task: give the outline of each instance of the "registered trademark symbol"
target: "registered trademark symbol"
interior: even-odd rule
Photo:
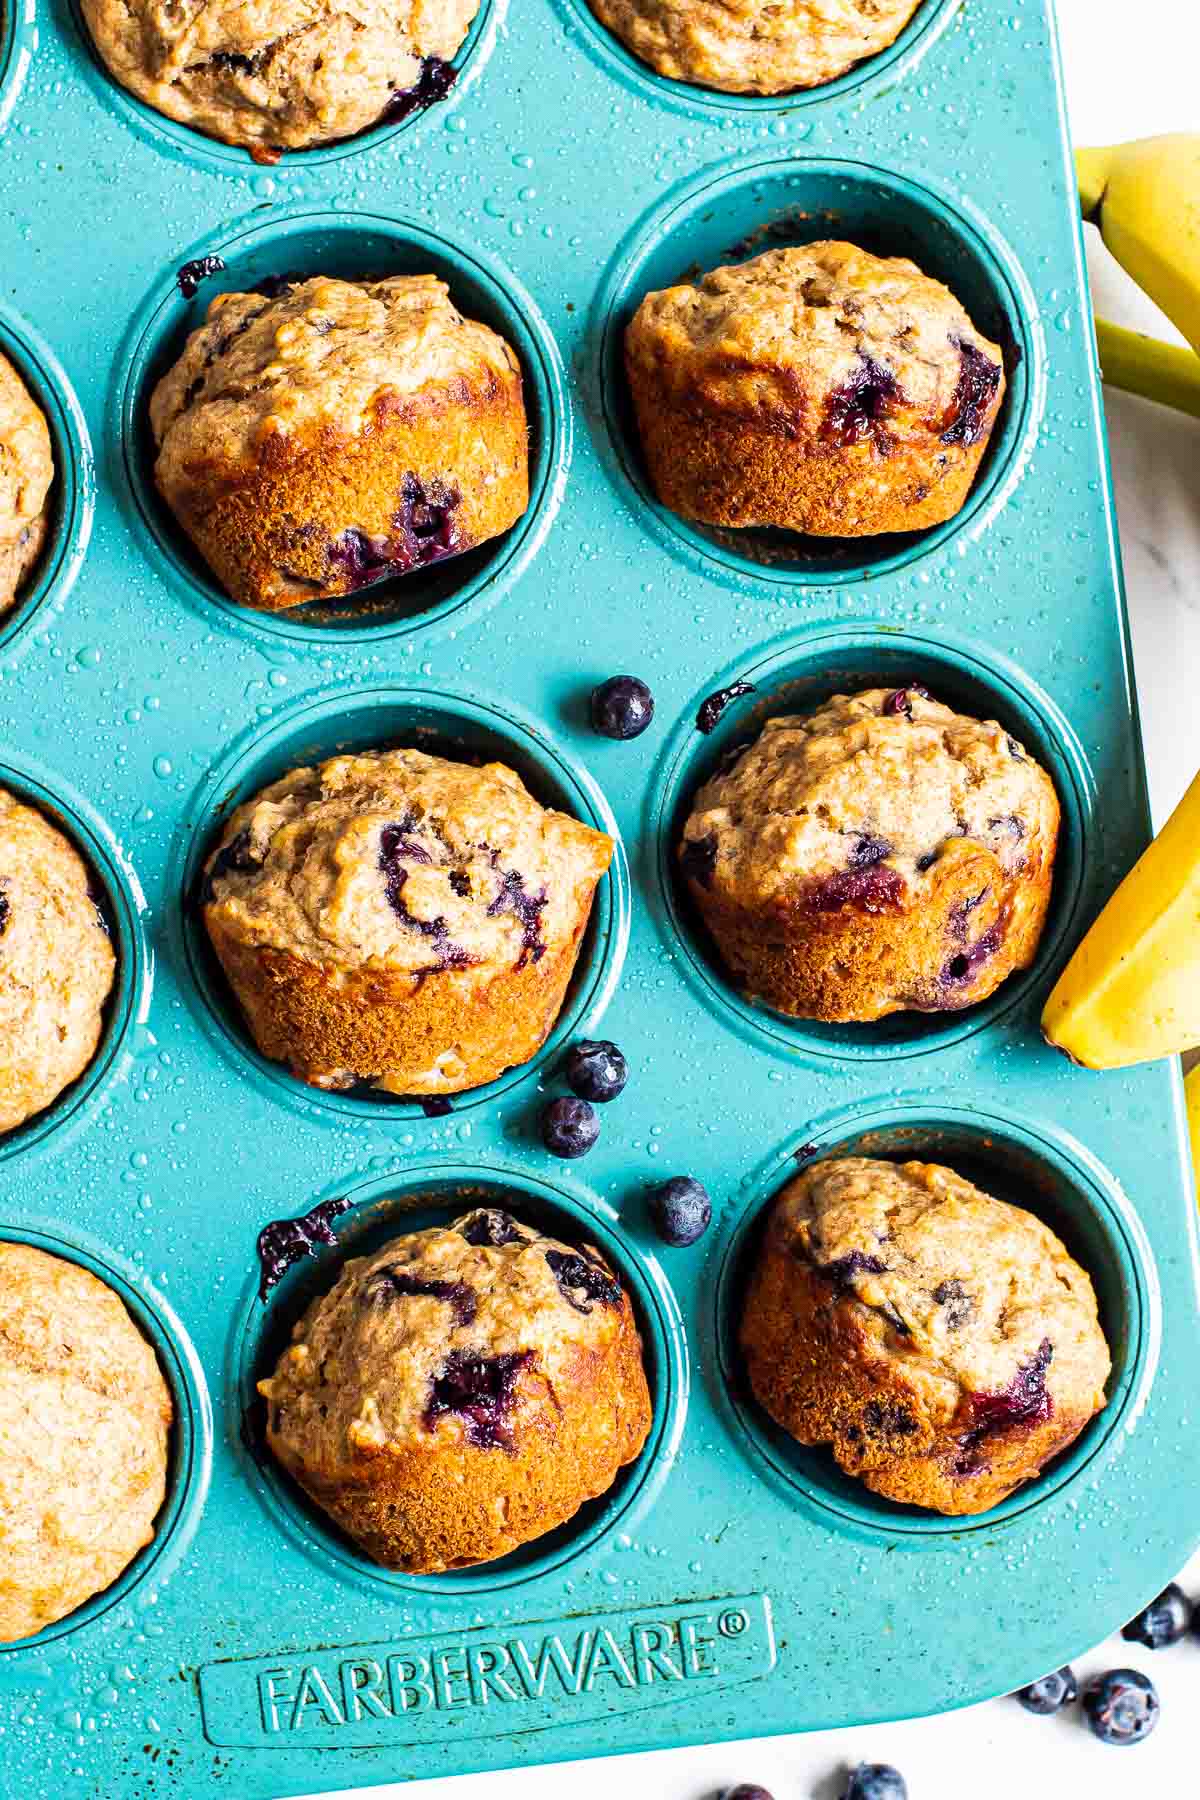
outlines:
[[[721,1635],[732,1638],[740,1635],[746,1631],[749,1622],[746,1613],[739,1609],[729,1609],[721,1615],[718,1622],[718,1628]]]

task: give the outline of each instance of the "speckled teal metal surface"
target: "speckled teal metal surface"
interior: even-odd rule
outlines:
[[[52,1111],[0,1142],[0,1232],[59,1248],[118,1286],[157,1345],[178,1405],[170,1500],[156,1541],[113,1590],[32,1642],[0,1650],[0,1790],[6,1798],[257,1796],[933,1711],[1013,1687],[1104,1634],[1172,1574],[1196,1542],[1197,1247],[1176,1069],[1165,1064],[1102,1077],[1075,1070],[1041,1044],[1036,1016],[1055,969],[1146,838],[1147,818],[1098,398],[1054,52],[1043,0],[926,0],[895,49],[829,89],[784,101],[739,101],[660,82],[608,40],[579,0],[486,0],[450,101],[401,126],[266,170],[143,109],[115,90],[90,53],[69,0],[18,0],[5,16],[0,104],[0,341],[47,406],[58,449],[57,531],[41,577],[0,632],[0,782],[53,811],[90,856],[106,889],[122,965],[105,1044],[90,1073]],[[559,1030],[538,1059],[431,1121],[414,1105],[305,1091],[254,1054],[182,897],[228,804],[302,757],[414,735],[511,760],[539,793],[622,836]],[[341,1247],[455,1205],[467,1189],[515,1194],[519,1208],[602,1243],[630,1280],[647,1338],[657,1421],[643,1460],[579,1520],[503,1563],[423,1581],[373,1569],[242,1445],[242,1410],[302,1299],[327,1283]],[[1009,725],[1054,771],[1065,829],[1052,915],[1038,965],[977,1011],[857,1029],[811,1027],[761,1012],[731,992],[669,885],[671,823],[720,749],[760,712],[859,680],[911,680]],[[221,598],[154,496],[145,418],[146,390],[214,288],[294,270],[444,272],[464,309],[501,326],[523,359],[533,428],[533,504],[513,534],[364,606],[257,618]],[[888,1505],[772,1430],[740,1394],[730,1328],[753,1224],[797,1152],[848,1146],[936,1154],[1042,1211],[1093,1271],[1115,1356],[1111,1404],[1065,1459],[991,1515],[954,1522]],[[810,555],[683,527],[647,497],[620,383],[619,327],[645,288],[730,256],[767,225],[803,237],[836,230],[919,257],[1007,347],[1010,386],[1003,419],[967,509],[939,532]],[[556,1165],[538,1146],[535,1119],[565,1039],[601,1028],[625,1049],[634,1073],[586,1162]],[[255,1297],[254,1240],[260,1225],[345,1195],[338,1250],[293,1271],[264,1309]],[[660,1253],[646,1225],[646,1184],[686,1170],[713,1189],[717,1221],[694,1250]],[[585,696],[596,679],[626,669],[651,682],[659,710],[645,738],[617,746],[589,734]],[[699,699],[736,675],[757,686],[706,739],[693,726]],[[173,278],[185,258],[216,247],[229,268],[186,303]]]

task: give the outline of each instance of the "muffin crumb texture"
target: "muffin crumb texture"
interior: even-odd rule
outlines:
[[[774,1420],[804,1445],[829,1445],[840,1467],[883,1496],[946,1514],[978,1513],[995,1506],[1068,1447],[1105,1404],[1110,1362],[1091,1281],[1051,1230],[1030,1212],[991,1197],[948,1168],[934,1164],[847,1158],[814,1163],[785,1187],[773,1207],[745,1301],[740,1337],[754,1395]]]
[[[644,297],[626,333],[626,363],[641,441],[653,487],[662,503],[685,518],[720,527],[773,527],[819,536],[848,538],[924,529],[950,519],[966,500],[1003,399],[1005,384],[1001,348],[982,336],[952,292],[904,257],[879,258],[847,242],[827,241],[775,250]]]
[[[1049,901],[1059,822],[1059,804],[1049,777],[1002,725],[956,713],[918,684],[833,697],[812,715],[768,718],[754,742],[734,752],[697,794],[678,847],[678,864],[686,887],[735,982],[783,1014],[835,1022],[869,1022],[900,1010],[953,1011],[979,1002],[1036,955]]]
[[[95,903],[88,869],[68,838],[39,813],[0,788],[0,1133],[11,1131],[48,1106],[91,1062],[103,1029],[103,1008],[115,978],[115,957],[102,914]]]
[[[589,0],[599,20],[637,56],[665,77],[731,93],[770,95],[827,84],[891,44],[915,12],[921,0],[787,0],[768,8],[754,0]]]
[[[341,598],[388,578],[413,574],[490,540],[510,527],[528,506],[528,436],[519,363],[509,345],[492,328],[461,316],[440,278],[422,275],[353,282],[323,276],[267,283],[265,292],[219,294],[150,399],[150,420],[157,450],[155,477],[160,493],[229,596],[266,612]]]
[[[588,918],[596,883],[608,867],[614,845],[606,835],[536,802],[513,771],[498,762],[475,766],[408,749],[344,756],[289,774],[235,811],[207,867],[202,900],[208,932],[261,1051],[315,1086],[343,1089],[363,1084],[399,1094],[437,1095],[477,1086],[535,1054],[558,1016]]]
[[[268,1441],[276,1457],[321,1508],[373,1559],[391,1568],[426,1574],[494,1559],[563,1524],[586,1502],[608,1491],[622,1467],[637,1458],[650,1428],[651,1407],[639,1335],[628,1295],[598,1251],[545,1237],[501,1208],[484,1206],[440,1227],[399,1236],[368,1256],[349,1260],[331,1291],[308,1308],[272,1376],[258,1385],[268,1404]]]
[[[10,361],[0,352],[0,620],[13,606],[44,546],[48,530],[48,497],[54,473],[51,442],[46,418]]]
[[[300,5],[299,0],[214,0],[83,0],[84,15],[95,45],[113,77],[140,100],[166,116],[226,143],[246,147],[259,162],[274,162],[282,151],[319,147],[405,115],[445,95],[454,77],[447,64],[464,42],[479,0],[420,0],[420,4],[383,5],[377,0],[360,0],[351,13],[321,2]]]
[[[112,1584],[154,1535],[154,1522],[165,1497],[171,1399],[154,1354],[117,1295],[89,1271],[26,1244],[2,1242],[0,1246],[0,1643],[29,1637],[63,1617]]]

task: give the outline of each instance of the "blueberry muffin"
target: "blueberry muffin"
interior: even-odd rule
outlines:
[[[754,1396],[779,1425],[806,1446],[828,1445],[841,1468],[881,1495],[946,1514],[978,1513],[996,1505],[1066,1448],[1104,1404],[1110,1361],[1091,1282],[1052,1231],[1030,1212],[990,1197],[947,1167],[849,1158],[814,1163],[785,1187],[773,1208],[745,1300],[740,1339]]]
[[[324,277],[270,284],[270,293],[220,293],[150,400],[156,483],[169,507],[233,600],[267,612],[344,596],[388,577],[410,574],[487,541],[510,527],[528,505],[528,447],[521,372],[514,352],[497,333],[457,312],[444,282],[431,275],[356,282]]]
[[[45,417],[11,363],[0,352],[0,619],[13,606],[19,590],[30,574],[46,540],[49,522],[48,497],[54,474],[51,442]]]
[[[111,1585],[154,1534],[154,1522],[165,1495],[171,1400],[155,1356],[117,1295],[91,1272],[28,1245],[0,1241],[0,1643],[31,1636]]]
[[[103,1028],[103,1007],[114,982],[115,959],[105,922],[95,902],[89,870],[69,840],[43,816],[0,788],[0,1134],[12,1130],[46,1107],[85,1070],[96,1050]]]
[[[826,84],[889,46],[914,14],[921,0],[784,0],[783,4],[764,6],[760,0],[589,0],[596,17],[636,55],[662,76],[736,94],[772,95]]]
[[[223,142],[246,147],[257,162],[274,163],[282,152],[328,144],[421,108],[445,96],[455,77],[449,61],[461,46],[478,8],[478,0],[421,0],[421,4],[384,5],[378,0],[359,0],[351,13],[322,0],[248,0],[82,0],[84,15],[96,48],[115,80],[156,111]]]
[[[559,1526],[611,1486],[621,1468],[638,1457],[650,1428],[651,1408],[638,1327],[620,1280],[590,1245],[578,1249],[539,1234],[499,1209],[478,1209],[443,1227],[396,1237],[375,1254],[349,1261],[333,1289],[307,1310],[272,1376],[258,1385],[268,1404],[267,1439],[276,1457],[321,1508],[372,1558],[390,1568],[425,1574],[491,1560]]]
[[[753,996],[785,1014],[834,1022],[872,1021],[901,1010],[951,1011],[978,1003],[1035,956],[1049,903],[1060,809],[1050,778],[1001,725],[954,713],[919,685],[834,696],[813,715],[770,717],[753,743],[736,752],[697,794],[677,851],[682,880],[733,979]]]
[[[512,770],[497,762],[477,767],[408,748],[343,756],[290,773],[235,811],[208,863],[201,900],[208,933],[263,1055],[286,1063],[300,1079],[327,1089],[367,1083],[396,1094],[442,1095],[483,1084],[535,1054],[556,1021],[588,919],[595,886],[608,867],[614,844],[607,836],[535,801]]]
[[[626,365],[650,479],[663,505],[686,518],[721,527],[770,527],[843,538],[924,529],[953,517],[966,500],[1001,404],[1005,383],[1000,348],[982,337],[950,291],[905,258],[878,258],[846,242],[817,242],[801,248],[777,249],[644,298],[626,332]]]

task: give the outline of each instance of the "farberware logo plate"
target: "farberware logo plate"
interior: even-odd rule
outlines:
[[[458,1730],[469,1736],[498,1735],[570,1723],[614,1711],[636,1710],[750,1681],[771,1671],[776,1657],[769,1598],[761,1595],[675,1602],[663,1607],[532,1622],[501,1631],[479,1630],[216,1662],[200,1669],[199,1683],[205,1733],[210,1743],[227,1747],[326,1746],[421,1741]]]

